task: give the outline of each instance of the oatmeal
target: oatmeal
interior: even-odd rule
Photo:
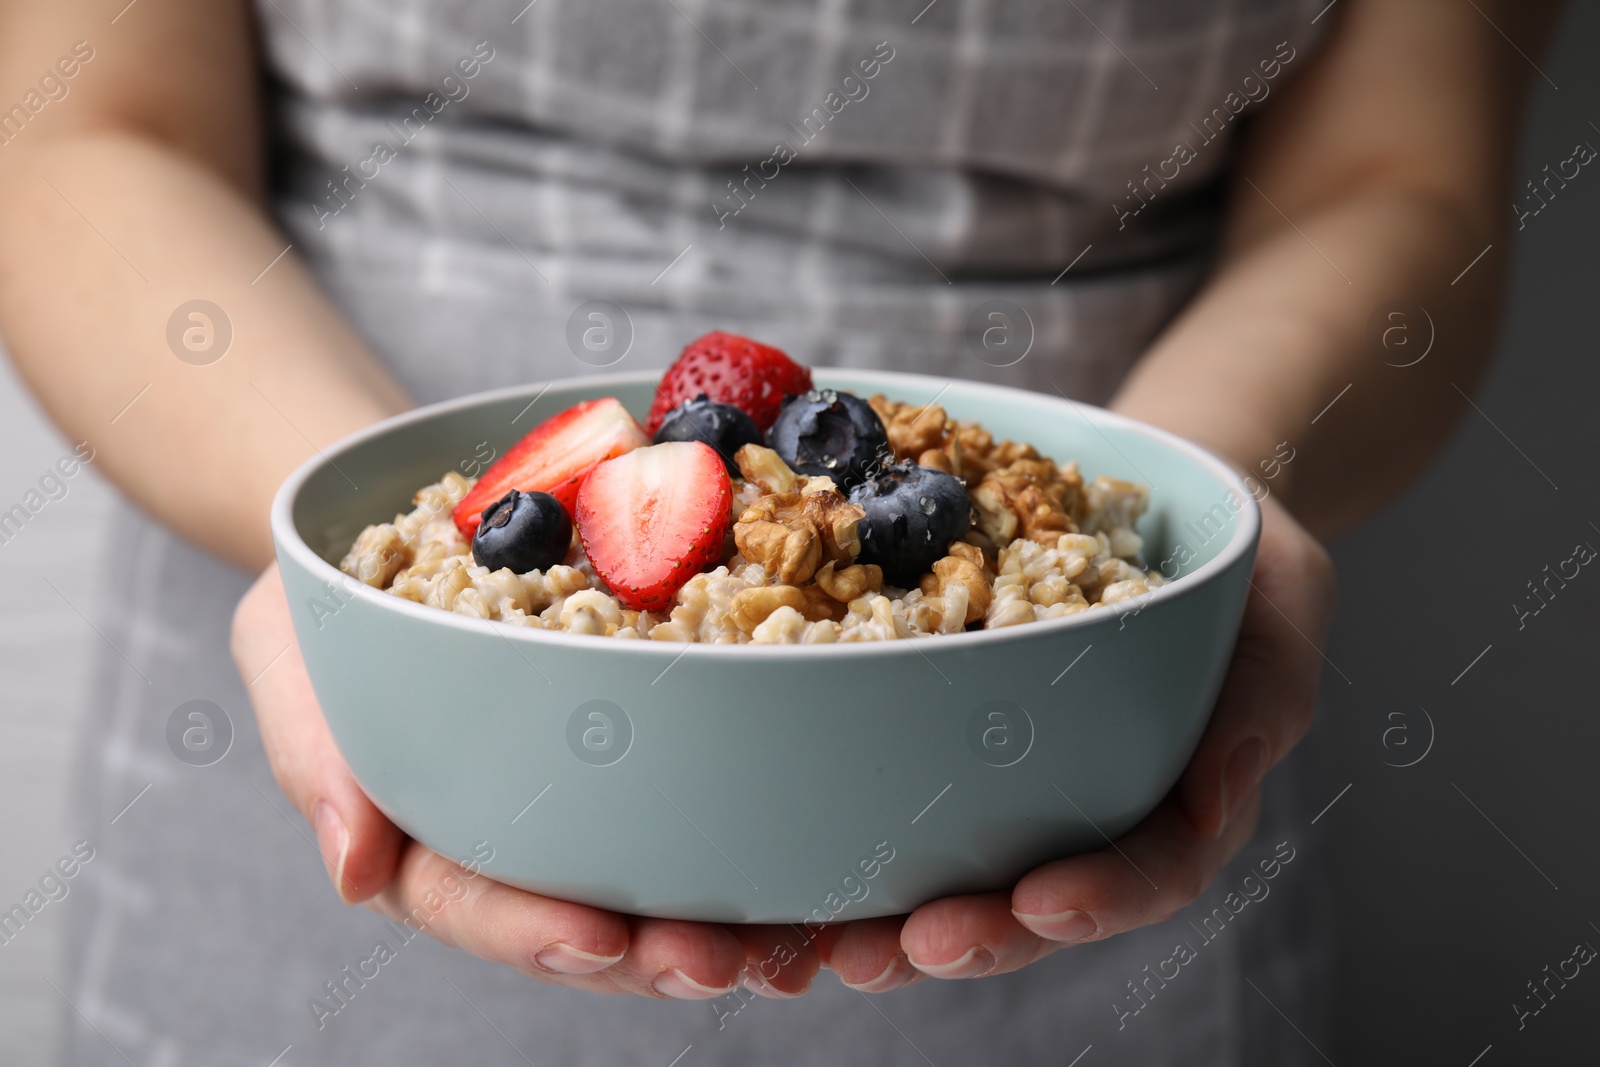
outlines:
[[[1135,597],[1165,583],[1143,564],[1137,521],[1148,505],[1147,487],[1102,476],[1085,482],[1076,463],[1059,464],[1028,445],[995,440],[982,426],[950,419],[940,407],[905,405],[877,396],[859,405],[877,418],[903,479],[933,469],[964,487],[959,506],[911,491],[933,529],[963,531],[932,549],[932,563],[894,584],[871,555],[895,565],[873,539],[872,496],[844,492],[831,475],[796,469],[775,449],[749,440],[720,459],[734,471],[719,526],[708,522],[704,567],[681,581],[660,609],[632,609],[597,572],[585,549],[585,498],[578,495],[565,559],[538,570],[482,567],[456,513],[478,482],[451,472],[416,493],[411,511],[363,530],[339,566],[347,575],[395,596],[448,611],[527,627],[618,638],[705,643],[800,644],[884,640],[1005,627],[1084,612]],[[500,516],[480,503],[485,528]],[[837,393],[814,394],[818,406]]]
[[[1142,595],[1164,582],[1144,567],[1137,521],[1148,505],[1147,487],[1102,476],[1086,483],[1076,462],[1059,463],[1027,444],[998,439],[976,422],[953,420],[943,408],[813,387],[811,372],[773,346],[715,331],[691,342],[662,377],[643,426],[615,396],[584,401],[541,422],[474,480],[452,472],[416,493],[411,511],[363,530],[341,563],[341,570],[376,589],[435,608],[527,627],[626,639],[711,643],[796,644],[885,640],[1004,627],[1088,611]]]

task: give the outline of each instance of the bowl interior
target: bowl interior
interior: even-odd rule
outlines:
[[[1139,522],[1148,565],[1171,579],[1196,572],[1242,534],[1241,514],[1251,507],[1231,471],[1205,453],[1173,437],[1096,408],[1050,396],[961,381],[887,372],[819,369],[813,373],[818,386],[848,389],[864,396],[878,391],[904,403],[939,403],[954,419],[975,419],[997,437],[1030,443],[1059,463],[1076,458],[1087,481],[1101,474],[1149,485],[1151,508]],[[642,420],[654,393],[655,374],[580,379],[508,389],[424,408],[352,439],[322,455],[325,460],[309,471],[292,502],[291,517],[298,536],[323,560],[336,565],[361,529],[409,510],[413,493],[451,470],[475,474],[542,420],[582,400],[614,395]]]

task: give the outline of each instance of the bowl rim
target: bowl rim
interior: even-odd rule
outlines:
[[[279,487],[271,506],[270,523],[276,549],[328,586],[334,586],[379,608],[436,625],[495,635],[530,645],[597,651],[606,647],[621,655],[642,656],[647,659],[682,658],[693,648],[697,657],[732,657],[744,661],[826,658],[838,656],[927,656],[919,639],[876,641],[762,645],[617,639],[523,627],[447,611],[394,596],[355,580],[317,554],[301,537],[293,522],[293,508],[299,492],[312,475],[348,452],[383,434],[442,415],[492,402],[529,396],[536,400],[552,389],[648,385],[660,379],[660,370],[622,374],[595,374],[482,391],[417,407],[375,423],[322,448],[293,471]],[[1261,528],[1260,505],[1237,470],[1208,450],[1173,433],[1098,406],[1029,389],[897,371],[852,368],[812,367],[825,380],[849,389],[851,379],[898,379],[910,386],[935,389],[935,401],[953,389],[1015,403],[1067,406],[1099,433],[1097,422],[1132,432],[1189,456],[1209,471],[1244,504],[1234,534],[1215,556],[1192,572],[1150,592],[1099,612],[1090,611],[1009,627],[924,636],[938,638],[935,648],[953,651],[1088,630],[1129,613],[1132,604],[1141,612],[1182,598],[1215,581],[1257,545]]]

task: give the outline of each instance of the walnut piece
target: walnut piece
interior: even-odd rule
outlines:
[[[814,584],[804,586],[778,585],[745,588],[733,596],[728,608],[728,617],[743,633],[753,633],[777,611],[787,608],[797,613],[810,623],[824,620],[841,621],[847,613],[847,606],[835,600]]]
[[[882,592],[882,568],[875,564],[855,564],[839,569],[831,559],[815,572],[815,582],[828,596],[844,605],[868,592]]]
[[[780,607],[787,607],[799,612],[805,605],[806,597],[802,590],[792,585],[780,585],[746,588],[737,593],[729,603],[728,616],[743,633],[750,633]]]
[[[941,448],[955,428],[942,407],[935,404],[919,405],[892,401],[880,393],[869,398],[868,402],[883,423],[890,445],[898,459],[913,458],[928,450]]]
[[[845,618],[848,610],[848,604],[832,596],[816,582],[809,582],[799,588],[805,597],[805,602],[800,611],[808,622],[828,620],[839,622]],[[824,567],[830,567],[834,565],[830,560]]]
[[[1021,460],[1038,460],[1042,458],[1033,446],[1005,440],[996,442],[990,433],[973,423],[959,423],[955,432],[957,450],[953,453],[959,457],[959,475],[970,484],[977,484],[987,473],[1005,468]]]
[[[950,586],[958,584],[965,586],[965,625],[984,618],[992,599],[991,579],[984,569],[984,557],[979,547],[962,542],[953,542],[949,549],[950,554],[934,563],[930,574],[924,575],[920,587],[924,595],[946,597]]]
[[[800,479],[773,449],[754,444],[745,444],[735,453],[734,460],[745,480],[758,486],[767,494],[787,493],[794,492],[799,486]]]
[[[1059,469],[1051,460],[1040,458],[1019,458],[984,475],[971,494],[979,518],[978,527],[996,546],[1004,546],[1018,536],[1042,543],[1053,543],[1062,533],[1077,533],[1078,527],[1073,515],[1081,510],[1082,482],[1075,465]]]
[[[879,394],[869,398],[868,402],[883,423],[890,446],[896,460],[911,460],[923,466],[935,467],[948,473],[960,475],[962,464],[958,424],[937,404],[912,404],[897,402]]]
[[[857,524],[866,512],[836,491],[827,489],[818,492],[769,494],[758,499],[740,515],[733,530],[737,547],[746,560],[760,564],[783,585],[796,585],[809,580],[826,560],[848,565],[860,551]]]
[[[1040,455],[1032,445],[996,439],[975,423],[952,420],[941,406],[900,403],[877,394],[868,401],[883,422],[896,460],[908,460],[962,477],[976,499],[977,487],[993,473],[1003,477],[989,489],[992,532],[984,531],[996,548],[1005,545],[1022,526],[1022,536],[1033,536],[1030,529],[1047,538],[1050,532],[1074,531],[1083,514],[1082,483],[1075,463],[1058,469],[1052,461]],[[1028,480],[1040,486],[1051,514],[1065,512],[1074,525],[1060,526],[1036,509],[1037,502],[1015,500]],[[1016,524],[998,514],[1002,508],[1012,511]],[[1036,513],[1031,521],[1022,521],[1023,512]]]

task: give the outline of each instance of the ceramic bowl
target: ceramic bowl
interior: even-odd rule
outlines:
[[[373,590],[342,575],[335,566],[362,527],[410,509],[413,491],[492,447],[500,453],[541,419],[584,399],[614,394],[642,418],[654,389],[653,376],[605,376],[497,391],[425,407],[378,424],[327,449],[285,481],[272,510],[277,553],[300,647],[328,724],[362,787],[392,820],[417,840],[512,886],[626,913],[721,922],[838,921],[907,912],[932,898],[1004,888],[1042,861],[1103,847],[1147,815],[1178,778],[1209,719],[1243,610],[1261,520],[1254,499],[1231,467],[1173,435],[1082,403],[997,386],[892,373],[817,369],[816,384],[917,403],[929,402],[1085,471],[1148,483],[1153,504],[1140,524],[1150,565],[1177,579],[1139,599],[1047,622],[909,640],[808,646],[692,645],[547,632],[453,614]]]

